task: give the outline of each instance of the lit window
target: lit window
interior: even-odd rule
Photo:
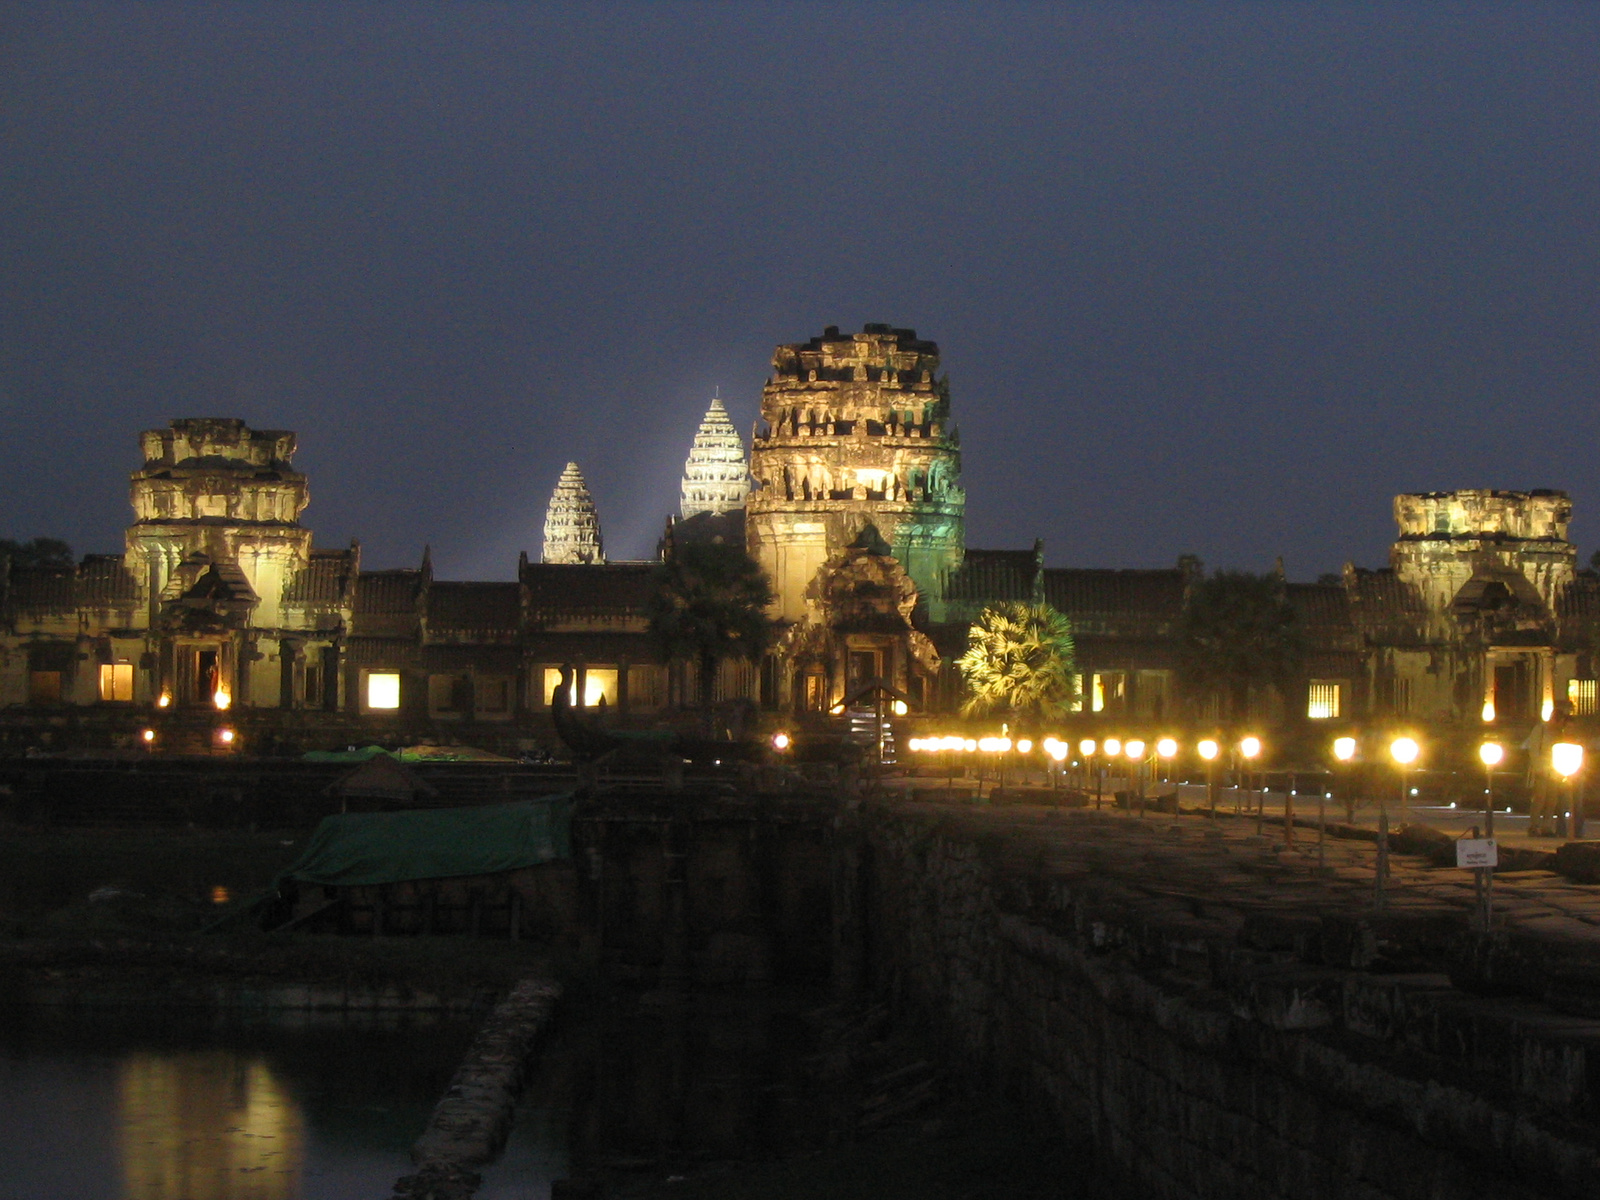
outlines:
[[[400,708],[400,674],[390,672],[374,672],[367,675],[367,708],[375,710],[394,710]]]
[[[560,669],[546,667],[543,672],[543,684],[542,697],[545,705],[553,704],[555,696],[560,686],[561,674]],[[575,681],[569,688],[568,703],[576,704],[576,686]]]
[[[1120,705],[1124,698],[1125,677],[1123,672],[1109,672],[1092,674],[1091,699],[1091,711],[1101,712]]]
[[[595,707],[603,702],[609,707],[614,707],[617,703],[618,671],[613,668],[591,668],[586,669],[584,684],[584,704],[588,707]]]
[[[1341,704],[1342,684],[1334,681],[1312,680],[1309,685],[1307,716],[1311,719],[1338,719],[1341,714]]]
[[[101,664],[99,671],[99,691],[101,702],[132,702],[134,688],[133,667],[131,663]]]
[[[1597,695],[1597,681],[1593,679],[1574,679],[1568,681],[1567,694],[1574,716],[1594,716],[1600,709],[1600,695]]]

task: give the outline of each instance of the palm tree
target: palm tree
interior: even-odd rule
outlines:
[[[1247,716],[1250,689],[1271,685],[1281,692],[1300,671],[1306,647],[1294,606],[1287,600],[1281,575],[1220,570],[1194,584],[1186,600],[1182,630],[1179,676],[1192,695],[1210,694],[1226,698],[1232,719]]]
[[[732,656],[757,661],[772,642],[775,625],[766,613],[775,596],[760,566],[738,545],[706,542],[674,546],[657,571],[648,610],[650,635],[667,658],[696,664],[700,705],[709,710],[719,663]]]
[[[969,632],[969,647],[957,664],[970,691],[961,711],[968,716],[1007,711],[1038,723],[1069,711],[1078,698],[1075,647],[1070,621],[1049,605],[1012,602],[986,608]]]

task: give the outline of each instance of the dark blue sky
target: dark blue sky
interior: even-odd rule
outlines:
[[[696,424],[716,385],[747,436],[774,344],[872,320],[911,326],[942,343],[965,449],[971,546],[1021,546],[1043,536],[1052,565],[1165,566],[1182,553],[1261,570],[1282,553],[1294,578],[1385,558],[1395,491],[1473,487],[1569,489],[1584,554],[1599,540],[1600,5],[1578,5],[472,4],[10,5],[0,19],[0,536],[61,535],[81,551],[120,549],[137,431],[178,415],[228,415],[299,432],[319,545],[362,538],[369,566],[413,564],[428,541],[443,577],[510,578],[519,548],[537,557],[544,503],[567,458],[585,468],[614,558],[651,554]]]

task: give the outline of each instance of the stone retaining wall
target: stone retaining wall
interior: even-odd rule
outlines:
[[[1137,848],[1156,831],[1130,819],[1055,813],[1056,838],[1030,838],[939,808],[879,804],[862,810],[857,828],[840,830],[835,887],[841,981],[886,990],[930,1015],[955,1055],[1065,1129],[1088,1129],[1107,1158],[1131,1178],[1140,1196],[1370,1200],[1587,1198],[1600,1184],[1600,1024],[1520,998],[1469,996],[1443,975],[1373,972],[1374,940],[1390,935],[1339,915],[1287,912],[1278,928],[1270,912],[1242,920],[1236,911],[1161,892],[1160,864]],[[1122,840],[1100,852],[1093,839]]]

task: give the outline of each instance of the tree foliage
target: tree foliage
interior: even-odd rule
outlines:
[[[67,542],[56,539],[37,537],[25,542],[8,539],[0,539],[0,559],[8,559],[13,568],[49,567],[69,567],[73,565],[73,553]]]
[[[1008,712],[1037,721],[1052,719],[1070,710],[1078,697],[1075,644],[1069,619],[1050,606],[1012,602],[986,608],[969,632],[969,647],[957,663],[969,691],[962,710],[968,716]]]
[[[1295,610],[1285,595],[1283,578],[1275,573],[1260,574],[1220,570],[1194,584],[1187,599],[1183,622],[1179,673],[1187,691],[1226,697],[1233,717],[1246,715],[1251,688],[1270,686],[1282,691],[1301,669],[1305,652],[1304,636]]]
[[[657,570],[648,612],[650,635],[660,650],[670,659],[696,664],[700,704],[709,708],[718,664],[729,657],[757,660],[772,642],[775,625],[766,613],[775,596],[760,566],[738,545],[704,542],[678,545]]]

